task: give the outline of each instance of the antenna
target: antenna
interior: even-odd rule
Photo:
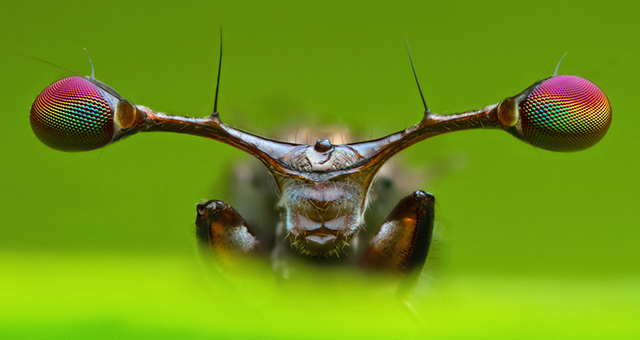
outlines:
[[[83,77],[82,76],[82,75],[78,73],[64,67],[58,65],[49,61],[33,56],[29,55],[27,55],[27,57],[50,65],[63,70],[71,73],[75,75]]]
[[[420,93],[425,110],[425,113],[430,112],[428,108],[422,91],[420,85],[416,72],[414,64],[412,58],[410,50],[406,36],[405,35],[405,40],[411,64],[413,71],[414,76]]]
[[[91,68],[91,79],[95,79],[94,74],[94,68],[92,62],[92,61],[89,54],[88,53],[86,48],[83,48],[84,51],[89,60]]]
[[[219,92],[220,76],[221,72],[222,54],[223,41],[222,38],[222,29],[220,26],[220,43],[219,64],[217,77],[215,95],[213,112],[214,114],[218,112],[217,110],[218,96]]]
[[[553,76],[557,76],[558,70],[561,63],[568,52],[568,50],[562,57],[557,65],[554,73]]]

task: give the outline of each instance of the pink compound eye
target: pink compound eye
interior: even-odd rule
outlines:
[[[602,139],[608,130],[611,123],[612,115],[611,107],[608,99],[602,90],[588,80],[575,76],[562,75],[549,78],[541,82],[519,105],[521,131],[524,139],[534,146],[553,151],[578,151],[592,146]]]
[[[101,88],[87,79],[77,76],[73,76],[59,80],[45,88],[38,96],[31,107],[30,116],[31,125],[35,134],[43,143],[52,148],[64,151],[83,151],[95,149],[104,146],[113,140],[114,132],[114,109]]]

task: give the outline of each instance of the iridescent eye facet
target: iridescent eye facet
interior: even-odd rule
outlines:
[[[562,75],[549,78],[543,81],[519,104],[520,126],[522,137],[529,143],[537,147],[553,151],[578,151],[592,146],[603,138],[610,126],[612,117],[611,107],[607,97],[597,86],[585,79],[575,76]]]
[[[95,149],[104,146],[112,141],[115,129],[114,120],[114,110],[112,102],[107,97],[104,90],[85,78],[77,76],[73,76],[56,81],[41,92],[35,100],[30,110],[30,120],[32,128],[35,134],[43,143],[52,148],[64,151],[83,151]]]

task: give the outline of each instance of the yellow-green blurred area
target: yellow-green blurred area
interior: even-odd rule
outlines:
[[[0,135],[0,338],[66,339],[169,338],[281,338],[584,339],[634,339],[640,336],[639,176],[638,119],[640,66],[638,6],[635,2],[557,1],[518,2],[340,1],[215,1],[198,4],[175,2],[24,2],[4,3],[0,25],[0,85],[2,122]],[[195,205],[205,199],[224,199],[230,163],[245,156],[228,146],[201,138],[166,133],[140,134],[97,151],[67,154],[47,148],[33,135],[27,118],[32,101],[48,84],[71,73],[41,60],[87,75],[91,71],[83,47],[92,57],[97,77],[133,102],[167,113],[200,116],[211,113],[221,29],[225,40],[219,109],[222,120],[247,131],[268,136],[281,127],[345,125],[369,139],[404,129],[421,119],[423,111],[403,40],[406,35],[430,110],[445,114],[477,109],[516,94],[538,80],[552,75],[561,56],[568,51],[558,73],[583,76],[601,87],[611,102],[614,118],[609,133],[597,146],[582,152],[566,154],[537,150],[500,131],[467,131],[440,136],[407,149],[402,156],[413,167],[424,170],[452,159],[458,164],[426,185],[415,187],[435,194],[439,237],[432,256],[434,270],[428,272],[407,305],[395,298],[391,289],[363,276],[317,275],[311,267],[308,280],[278,288],[263,268],[232,289],[203,268],[195,247]]]
[[[173,256],[88,255],[83,257],[58,255],[48,256],[22,254],[9,257],[8,281],[2,280],[0,295],[4,306],[0,331],[9,337],[28,338],[119,339],[155,338],[186,339],[239,337],[260,339],[303,338],[315,339],[332,338],[444,338],[529,339],[598,338],[633,339],[637,334],[637,316],[640,311],[640,300],[637,291],[639,279],[598,280],[531,278],[504,276],[466,276],[431,284],[431,289],[417,289],[409,306],[395,298],[385,286],[348,276],[339,281],[318,280],[320,275],[309,275],[314,279],[285,291],[259,287],[258,283],[270,285],[269,278],[249,277],[252,282],[241,284],[242,291],[215,288],[203,275],[201,268],[192,258]]]

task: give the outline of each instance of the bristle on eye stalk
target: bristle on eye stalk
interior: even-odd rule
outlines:
[[[534,146],[553,151],[577,151],[591,147],[603,138],[610,126],[612,117],[611,105],[602,90],[588,80],[575,76],[562,75],[549,78],[539,84],[519,103],[520,131],[522,138]]]
[[[40,93],[32,105],[30,113],[30,120],[32,128],[35,134],[43,143],[52,148],[64,151],[85,151],[95,149],[106,145],[112,141],[115,129],[113,104],[106,96],[105,91],[87,79],[79,76],[72,76],[57,81],[49,86]]]

